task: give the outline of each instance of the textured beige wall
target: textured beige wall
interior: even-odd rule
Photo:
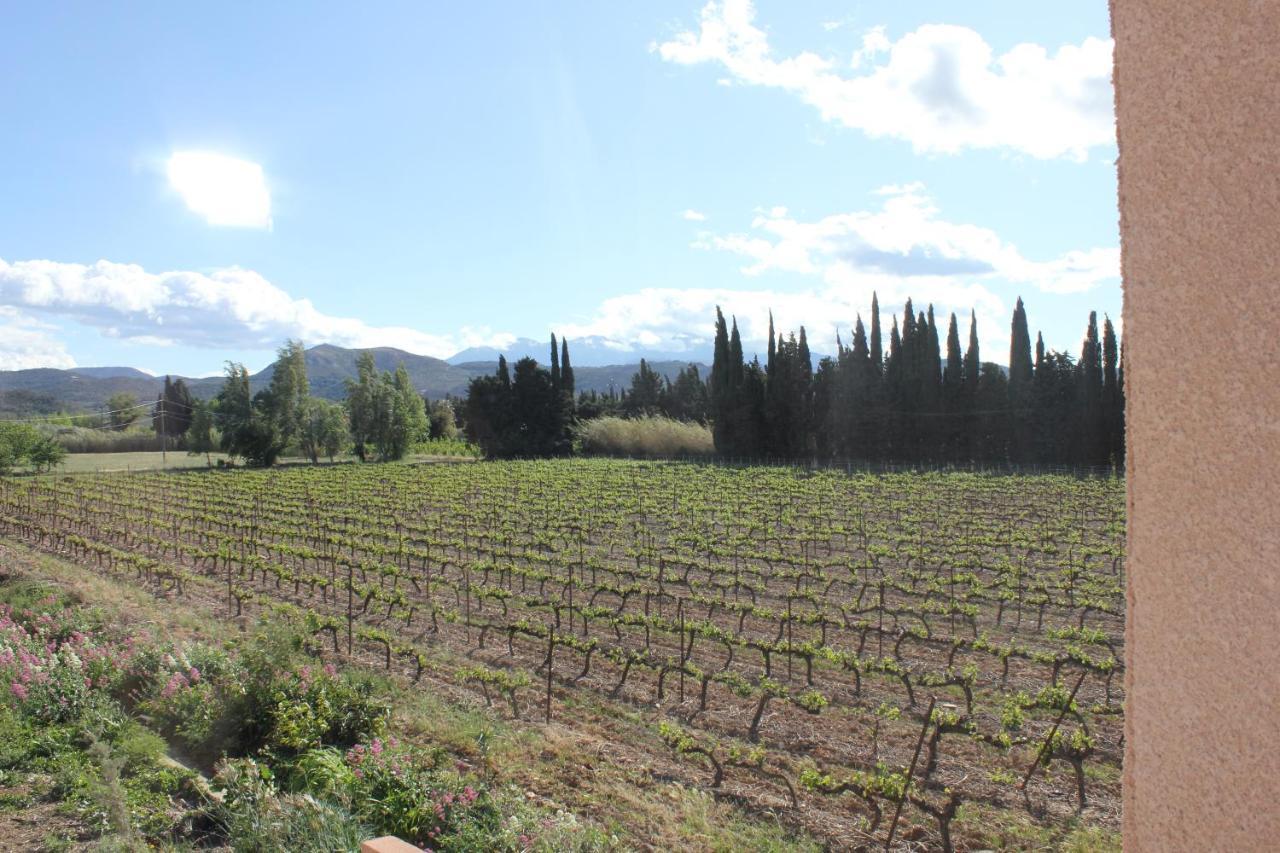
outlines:
[[[1280,0],[1111,0],[1116,69],[1129,461],[1129,561],[1124,837],[1128,851],[1280,849],[1280,473],[1280,40]]]

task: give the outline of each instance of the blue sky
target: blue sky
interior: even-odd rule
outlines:
[[[0,62],[0,368],[116,364],[193,375],[217,372],[226,358],[261,368],[284,337],[359,346],[390,345],[443,358],[464,347],[560,333],[605,338],[621,354],[705,344],[717,302],[740,319],[750,348],[760,348],[769,307],[783,329],[807,325],[815,350],[829,351],[878,289],[886,321],[908,295],[945,313],[976,307],[985,359],[1006,361],[1009,314],[1019,293],[1049,346],[1076,352],[1091,308],[1119,320],[1118,237],[1106,3],[1079,4],[662,0],[648,3],[286,4],[20,4],[6,12],[7,45]]]

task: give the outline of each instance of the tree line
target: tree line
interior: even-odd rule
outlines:
[[[163,437],[180,440],[189,453],[210,455],[217,450],[258,467],[272,465],[290,448],[314,462],[352,451],[361,461],[402,459],[416,443],[431,438],[454,438],[458,432],[451,402],[442,400],[430,405],[414,388],[402,364],[394,371],[377,371],[372,353],[363,351],[357,358],[357,377],[346,382],[346,399],[342,402],[311,396],[303,344],[292,339],[278,350],[269,386],[252,395],[249,374],[243,363],[228,362],[222,387],[214,398],[206,401],[195,399],[181,378],[173,381],[168,377],[151,411],[152,428]]]
[[[804,326],[797,333],[778,333],[770,314],[766,360],[746,359],[737,323],[716,307],[713,364],[705,381],[692,363],[668,380],[643,361],[623,392],[577,394],[568,341],[551,335],[548,369],[527,357],[510,366],[502,356],[493,375],[473,378],[458,411],[468,439],[493,458],[560,456],[574,453],[577,424],[607,415],[638,419],[664,418],[709,426],[717,453],[728,457],[873,461],[934,464],[1000,463],[1103,466],[1124,465],[1123,355],[1110,319],[1090,313],[1079,358],[1045,348],[1041,335],[1032,343],[1023,302],[1019,298],[1011,319],[1008,370],[980,357],[976,313],[970,313],[966,346],[962,347],[957,316],[951,313],[943,333],[931,306],[917,313],[910,298],[883,340],[878,298],[873,294],[869,329],[858,314],[848,346],[837,333],[836,354],[814,361]],[[151,412],[152,427],[162,436],[181,438],[190,453],[221,451],[255,465],[271,465],[290,447],[313,461],[351,451],[362,461],[400,459],[421,439],[457,434],[455,411],[449,399],[430,405],[416,392],[404,367],[378,372],[371,352],[361,352],[343,403],[310,396],[303,345],[293,339],[278,350],[269,386],[252,395],[246,367],[229,361],[223,386],[212,401],[196,401],[181,379],[166,382]],[[135,414],[120,404],[115,427],[126,426]]]
[[[1105,318],[1100,332],[1096,312],[1090,313],[1080,357],[1046,349],[1039,334],[1033,351],[1024,304],[1019,297],[1012,317],[1008,371],[980,358],[976,314],[971,311],[967,346],[962,352],[957,317],[951,313],[943,345],[932,305],[917,313],[908,298],[900,324],[895,316],[885,349],[877,297],[873,295],[869,331],[858,314],[850,346],[837,337],[837,354],[813,364],[804,327],[797,336],[776,334],[770,315],[767,360],[746,362],[735,317],[729,324],[717,306],[713,363],[707,387],[716,451],[727,456],[866,460],[912,463],[1003,463],[1104,466],[1124,464],[1123,361],[1112,322]]]

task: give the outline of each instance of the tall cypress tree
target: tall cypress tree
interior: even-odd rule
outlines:
[[[907,416],[902,407],[904,379],[904,349],[896,315],[892,324],[880,395],[884,414],[880,421],[880,453],[883,458],[902,460],[904,442],[903,425]]]
[[[736,316],[732,316],[732,322],[729,349],[730,360],[729,362],[731,387],[736,390],[741,386],[744,376],[744,359],[741,338],[736,322]]]
[[[940,341],[934,313],[933,305],[931,303],[928,308],[927,317],[928,332],[926,353],[929,370],[928,375],[929,384],[935,389],[940,387],[943,375],[943,367],[941,358]]]
[[[716,324],[712,366],[709,378],[708,396],[713,426],[713,438],[717,452],[726,454],[730,452],[731,432],[730,415],[731,411],[730,388],[730,349],[727,325],[721,309],[716,306]]]
[[[947,338],[946,350],[947,350],[946,362],[943,373],[943,382],[944,388],[951,389],[954,395],[958,397],[958,389],[962,388],[964,383],[962,357],[959,340],[957,319],[954,311],[950,316]]]
[[[567,342],[567,338],[561,338],[560,370],[561,388],[567,394],[572,402],[574,400],[575,388],[575,378],[573,369],[570,362],[570,357]]]
[[[980,354],[976,320],[976,311],[971,310],[971,318],[967,348],[963,362],[964,381],[963,408],[967,415],[964,419],[965,444],[964,455],[970,460],[979,460],[984,443],[980,434],[982,421],[975,413],[978,407],[981,371]]]
[[[884,357],[882,349],[880,315],[877,294],[873,292],[871,312],[870,351],[870,356],[872,367],[878,376],[884,371]]]
[[[936,409],[942,382],[943,369],[939,334],[932,305],[929,305],[925,321],[925,331],[921,356],[922,374],[921,378],[923,395],[929,411]]]
[[[561,385],[561,374],[559,358],[559,351],[557,343],[556,335],[552,332],[550,342],[550,375],[552,387],[559,392]]]
[[[1018,297],[1012,320],[1011,331],[1008,379],[1011,392],[1030,384],[1033,373],[1031,346],[1026,313],[1022,299]]]
[[[1103,367],[1096,312],[1092,311],[1090,316],[1079,364],[1080,386],[1080,415],[1082,419],[1081,439],[1082,437],[1081,460],[1086,465],[1105,465],[1110,454],[1105,429],[1105,412],[1103,406]]]
[[[1117,464],[1123,455],[1123,415],[1121,408],[1122,399],[1119,390],[1119,365],[1117,341],[1114,328],[1109,318],[1104,315],[1102,339],[1103,385],[1104,432],[1109,463]]]
[[[964,371],[959,339],[957,318],[953,311],[950,316],[946,342],[946,359],[942,381],[942,401],[945,418],[940,419],[942,423],[941,434],[945,440],[944,453],[946,459],[956,460],[963,457],[965,436],[964,411]]]
[[[776,356],[775,331],[773,318],[771,310],[769,313],[768,336],[769,336],[766,366],[766,374],[772,373],[774,369]]]
[[[798,435],[796,441],[792,442],[793,457],[796,453],[805,454],[813,452],[817,447],[811,439],[812,429],[815,422],[813,417],[814,391],[814,375],[811,352],[808,345],[805,327],[801,325],[796,358],[797,363],[793,381],[795,388],[793,395],[797,409],[794,420]]]
[[[1121,339],[1119,346],[1119,353],[1116,388],[1117,398],[1115,413],[1117,422],[1114,441],[1117,449],[1117,464],[1124,465],[1127,454],[1126,433],[1126,406],[1125,402],[1126,394],[1125,376],[1126,356],[1126,339]]]
[[[976,397],[981,370],[980,354],[976,320],[976,311],[971,311],[971,320],[967,348],[964,359],[964,379],[967,395],[972,399]]]
[[[1030,461],[1033,454],[1031,420],[1029,411],[1033,373],[1030,338],[1025,308],[1022,300],[1019,296],[1012,318],[1011,329],[1008,383],[1012,445],[1011,452],[1013,459],[1020,462]]]

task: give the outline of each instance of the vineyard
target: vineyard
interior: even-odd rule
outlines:
[[[227,618],[269,611],[306,627],[325,657],[367,656],[412,680],[439,673],[440,651],[466,659],[447,676],[508,717],[573,726],[574,697],[642,710],[652,737],[618,749],[647,749],[681,779],[808,831],[838,850],[902,844],[918,848],[965,849],[975,845],[963,816],[1025,821],[1063,837],[1068,825],[1118,829],[1123,726],[1124,492],[1121,480],[938,474],[849,475],[841,472],[594,461],[381,465],[0,481],[0,532],[180,601],[204,597]]]

